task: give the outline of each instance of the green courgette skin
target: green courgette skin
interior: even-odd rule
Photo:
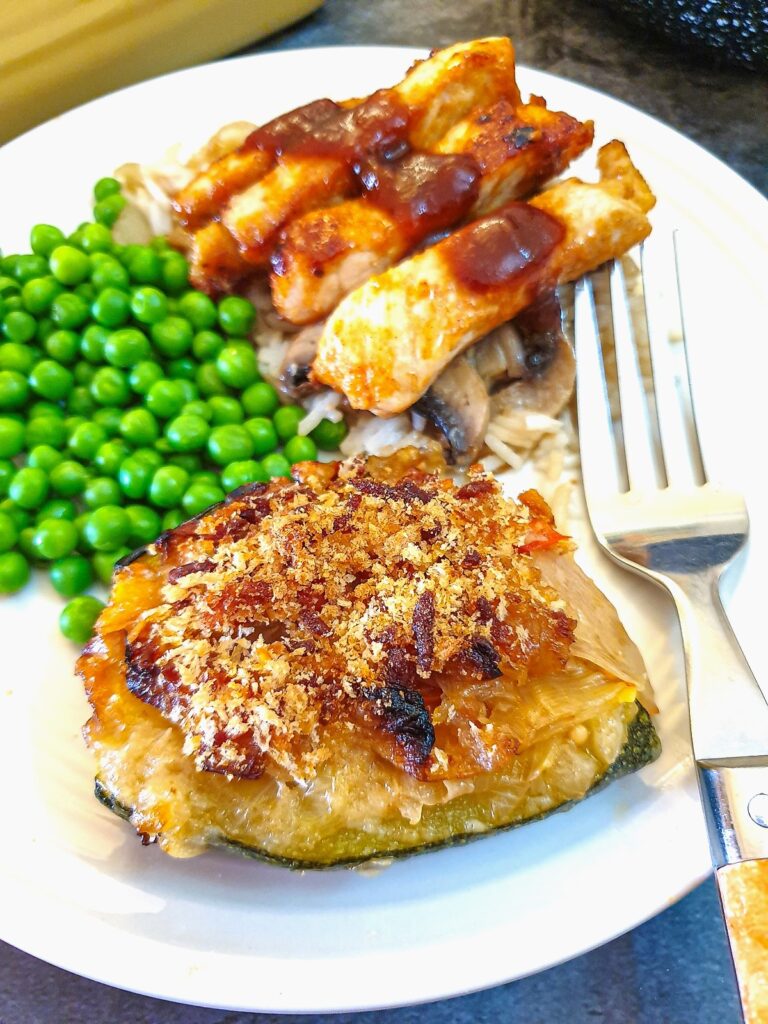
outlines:
[[[464,844],[503,831],[508,831],[568,809],[581,801],[568,801],[558,807],[537,816],[478,832],[457,834],[437,842],[412,848],[378,852],[371,856],[337,860],[333,862],[321,862],[280,857],[222,836],[211,842],[215,846],[223,846],[237,851],[252,859],[295,870],[327,870],[410,856],[449,846]],[[615,780],[637,771],[657,758],[661,750],[660,740],[648,713],[638,703],[638,713],[629,726],[626,742],[619,755],[598,782],[591,787],[582,800],[596,793]],[[95,784],[95,795],[105,806],[122,818],[129,821],[131,811],[117,800],[97,777]]]

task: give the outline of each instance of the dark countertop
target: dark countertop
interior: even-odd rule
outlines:
[[[747,70],[717,68],[699,57],[688,57],[665,41],[646,37],[611,13],[609,0],[458,0],[452,3],[427,0],[327,0],[324,8],[299,26],[253,47],[253,51],[321,45],[368,43],[432,47],[480,35],[507,34],[515,39],[519,61],[601,89],[654,115],[704,145],[768,195],[768,81]],[[318,1024],[348,1021],[376,1024],[471,1024],[501,1020],[511,1024],[643,1024],[735,1024],[740,1017],[713,882],[707,883],[653,920],[601,948],[542,974],[485,992],[424,1007],[336,1017],[300,1017],[293,1020]],[[71,975],[0,943],[0,1024],[267,1024],[279,1017],[191,1008],[125,993]]]

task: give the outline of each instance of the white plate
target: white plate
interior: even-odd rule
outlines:
[[[55,964],[110,984],[170,999],[237,1009],[295,1012],[364,1009],[437,999],[511,980],[579,954],[631,928],[675,901],[708,873],[709,857],[692,773],[676,626],[665,599],[648,586],[617,572],[587,544],[583,558],[614,601],[645,654],[662,709],[659,724],[665,750],[659,762],[570,811],[511,833],[401,862],[372,878],[356,872],[296,875],[219,852],[181,862],[141,846],[127,826],[97,804],[91,793],[91,766],[78,734],[88,709],[71,672],[73,650],[55,630],[59,603],[43,581],[23,596],[3,603],[0,702],[1,802],[5,824],[0,850],[0,937]],[[690,311],[701,384],[701,414],[713,464],[749,493],[755,537],[730,609],[758,671],[768,669],[759,634],[763,596],[757,566],[768,564],[766,500],[753,483],[753,460],[763,476],[762,376],[768,203],[721,163],[678,134],[613,99],[542,73],[520,69],[521,86],[546,96],[551,105],[596,121],[600,139],[623,138],[660,199],[654,218],[659,236],[674,224],[686,230],[697,289]],[[181,72],[103,98],[35,130],[0,151],[0,223],[6,253],[25,244],[29,226],[40,220],[72,227],[87,215],[92,182],[127,159],[152,160],[177,140],[193,148],[226,120],[260,120],[315,97],[358,95],[396,80],[415,56],[409,49],[349,48],[260,55]]]

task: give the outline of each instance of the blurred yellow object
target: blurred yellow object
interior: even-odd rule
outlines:
[[[126,85],[166,72],[230,53],[301,18],[319,7],[323,0],[0,0],[0,143],[73,106]]]

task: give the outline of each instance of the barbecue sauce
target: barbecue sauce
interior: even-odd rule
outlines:
[[[500,210],[459,230],[441,244],[441,251],[457,277],[468,289],[475,291],[484,291],[509,284],[546,259],[564,238],[565,230],[561,222],[545,212],[523,202],[510,202]]]
[[[254,130],[242,145],[242,151],[263,150],[277,156],[337,158],[355,176],[361,195],[388,213],[412,245],[465,219],[478,195],[481,170],[476,160],[469,155],[433,154],[413,150],[409,141],[409,110],[393,90],[380,90],[355,106],[343,106],[329,99],[318,100],[289,112]],[[502,211],[471,224],[447,240],[443,249],[458,278],[473,291],[505,285],[548,256],[562,238],[565,230],[556,219],[524,203],[509,203]]]

